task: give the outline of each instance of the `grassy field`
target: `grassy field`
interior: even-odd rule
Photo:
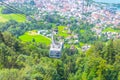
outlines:
[[[120,30],[116,30],[112,28],[108,27],[109,28],[104,29],[103,32],[120,32]]]
[[[81,46],[84,46],[85,44],[86,43],[79,42],[80,47]]]
[[[52,41],[48,38],[42,35],[39,35],[35,32],[37,31],[31,31],[27,32],[23,35],[18,38],[22,40],[22,41],[27,42],[32,41],[34,38],[36,42],[46,43],[44,44],[49,45],[51,42]]]
[[[24,22],[26,19],[25,15],[21,14],[2,14],[1,12],[2,8],[0,8],[0,22],[4,22],[8,21],[12,19],[13,20],[15,20],[19,22]]]
[[[86,31],[84,30],[80,30],[80,33],[84,33]]]
[[[65,37],[69,36],[68,31],[68,30],[63,29],[66,27],[64,26],[59,26],[58,29],[58,35],[61,36]]]

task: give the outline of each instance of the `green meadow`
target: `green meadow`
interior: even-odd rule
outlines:
[[[65,37],[69,36],[68,31],[69,30],[65,30],[65,27],[67,26],[58,26],[58,35],[64,37]]]
[[[3,14],[1,13],[2,9],[1,7],[0,9],[0,22],[5,22],[10,20],[14,20],[20,22],[24,22],[26,20],[26,16],[23,14]]]
[[[104,28],[103,32],[120,32],[120,29],[114,29],[109,27],[105,29]]]
[[[38,42],[43,43],[47,45],[49,45],[51,42],[50,38],[48,38],[44,36],[39,34],[39,36],[36,31],[31,31],[27,32],[18,38],[24,42],[28,42],[33,41],[34,38],[35,42]]]
[[[86,31],[84,30],[80,30],[80,33],[84,33]]]

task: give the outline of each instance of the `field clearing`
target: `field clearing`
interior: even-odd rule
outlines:
[[[80,47],[81,46],[84,46],[85,44],[86,43],[79,42]]]
[[[4,22],[8,21],[8,20],[0,16],[0,22]]]
[[[84,30],[80,30],[80,33],[84,33],[86,31]]]
[[[120,28],[119,30],[114,29],[109,27],[109,28],[104,29],[103,32],[120,32]]]
[[[31,32],[27,32],[23,35],[19,37],[19,39],[25,42],[29,42],[34,40],[33,39],[37,42],[43,43],[47,45],[50,45],[51,41],[50,38],[48,38],[44,36],[39,34],[39,35],[33,31],[29,31]]]
[[[69,30],[65,30],[65,26],[58,26],[58,35],[64,37],[65,37],[69,36],[68,31]]]
[[[18,22],[25,22],[26,20],[26,16],[23,14],[2,14],[1,12],[2,8],[0,8],[0,22],[5,22],[10,20],[14,20]]]

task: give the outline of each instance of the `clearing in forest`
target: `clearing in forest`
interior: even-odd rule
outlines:
[[[0,22],[5,22],[10,20],[14,20],[18,22],[25,22],[26,20],[26,16],[23,14],[3,14],[1,13],[2,9],[1,7],[0,9]]]
[[[37,31],[33,30],[34,31],[29,31],[24,34],[23,35],[19,37],[22,41],[27,42],[34,41],[42,43],[46,43],[44,44],[49,45],[51,42],[50,38],[47,37],[40,34],[37,34]]]

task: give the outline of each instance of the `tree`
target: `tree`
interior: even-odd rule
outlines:
[[[3,42],[4,42],[4,38],[2,32],[0,30],[0,43]]]
[[[30,3],[31,5],[35,5],[35,4],[34,0],[31,0]]]

